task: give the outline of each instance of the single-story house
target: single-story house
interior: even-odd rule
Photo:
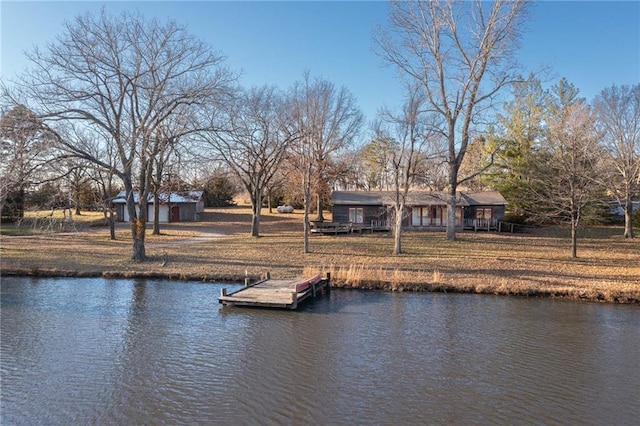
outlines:
[[[198,213],[204,212],[204,204],[203,191],[182,191],[180,192],[163,193],[159,194],[159,221],[162,223],[192,221],[196,221]],[[129,222],[129,215],[126,206],[126,195],[125,191],[121,191],[112,201],[116,210],[117,221],[124,222]],[[148,211],[147,217],[149,222],[154,221],[154,199],[153,194],[149,194],[147,207]],[[134,194],[134,201],[137,209],[139,212],[139,195],[136,191]]]
[[[389,230],[393,225],[393,208],[395,195],[395,191],[333,191],[332,196],[332,204],[333,222],[350,223],[355,227],[379,229],[385,227]],[[504,219],[507,202],[498,191],[484,191],[482,192],[462,192],[458,193],[456,216],[456,227],[463,229],[495,229],[499,220]],[[403,229],[416,230],[445,230],[447,223],[447,206],[448,194],[443,192],[420,190],[411,190],[407,196],[403,218]]]

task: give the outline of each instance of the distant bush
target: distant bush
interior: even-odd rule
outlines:
[[[204,195],[205,205],[208,207],[226,207],[235,205],[233,198],[238,192],[236,187],[232,181],[227,177],[222,175],[211,178],[207,181],[204,188]]]
[[[528,223],[529,219],[525,215],[515,214],[510,213],[510,214],[505,215],[504,221],[509,223],[513,223],[523,225]]]
[[[20,219],[24,216],[24,202],[25,194],[23,190],[16,190],[8,193],[2,205],[1,216],[1,220],[3,223],[8,222],[13,222]]]

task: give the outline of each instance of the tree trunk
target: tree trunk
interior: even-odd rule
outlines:
[[[109,218],[110,238],[112,240],[116,240],[115,225],[115,223],[112,209],[109,209]]]
[[[260,218],[262,202],[262,197],[259,191],[255,191],[251,198],[252,200],[252,214],[251,237],[259,237],[259,232]]]
[[[402,229],[402,211],[405,207],[401,204],[400,206],[395,205],[395,215],[394,238],[394,247],[393,254],[397,255],[402,253],[401,241]]]
[[[324,220],[322,204],[321,199],[321,195],[319,192],[317,195],[317,221],[319,222],[323,222]]]
[[[304,236],[304,253],[310,253],[309,240],[310,225],[309,220],[310,200],[311,202],[310,188],[305,187],[304,194],[304,220],[303,224]]]
[[[310,223],[309,218],[311,198],[311,187],[312,165],[307,163],[305,173],[303,177],[303,193],[304,215],[303,222],[304,244],[304,254],[310,253],[309,239],[310,229]]]
[[[160,235],[160,228],[159,215],[160,209],[159,196],[157,191],[154,191],[154,213],[153,228],[152,235]],[[169,216],[171,213],[171,206],[169,203]]]
[[[632,195],[628,191],[625,204],[625,221],[624,238],[634,238],[633,225],[633,204]]]
[[[139,194],[139,211],[136,210],[134,196],[132,186],[129,184],[126,190],[127,197],[126,201],[129,217],[132,239],[132,255],[131,260],[135,262],[142,262],[146,260],[146,255],[144,242],[146,229],[146,213],[147,203],[143,201],[143,196],[147,193]]]
[[[131,223],[133,244],[133,252],[131,260],[135,262],[142,262],[146,260],[145,243],[144,245],[145,233],[145,229],[146,223],[138,218]]]
[[[455,213],[457,205],[456,189],[457,191],[456,185],[451,185],[448,203],[447,216],[446,236],[446,240],[451,241],[457,241],[456,232]]]
[[[571,250],[572,254],[571,256],[573,260],[577,258],[577,221],[575,218],[572,218],[571,225],[571,234],[572,246]]]
[[[81,215],[80,202],[80,197],[79,190],[78,188],[75,192],[74,196],[75,212],[76,215],[79,216]]]

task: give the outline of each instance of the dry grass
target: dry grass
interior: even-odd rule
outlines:
[[[47,217],[57,219],[63,219],[68,218],[68,210],[56,209],[58,210],[52,210],[26,211],[24,215],[25,218],[43,218]],[[74,221],[81,222],[93,222],[97,220],[101,220],[104,218],[104,214],[102,212],[94,211],[82,211],[80,215],[73,214],[72,216]]]
[[[526,234],[460,233],[458,242],[447,242],[441,232],[406,232],[403,237],[403,255],[390,256],[393,245],[391,236],[384,233],[310,237],[312,253],[303,254],[302,213],[284,215],[264,213],[261,224],[261,238],[250,238],[250,208],[208,209],[200,222],[163,225],[160,237],[147,234],[147,253],[151,260],[142,264],[129,261],[131,252],[130,231],[127,224],[118,225],[116,241],[110,241],[108,228],[89,228],[76,233],[15,236],[3,236],[0,247],[2,273],[131,276],[168,277],[173,279],[226,280],[242,281],[247,271],[254,278],[268,271],[275,277],[290,277],[319,271],[332,273],[332,285],[369,289],[463,292],[558,297],[626,303],[640,303],[640,239],[624,240],[621,228],[592,228],[582,231],[578,249],[579,259],[571,261],[568,231],[561,229],[534,230]],[[169,261],[165,267],[160,266],[165,253]]]

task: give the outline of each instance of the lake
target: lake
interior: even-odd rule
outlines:
[[[336,290],[293,311],[222,307],[216,301],[222,287],[239,288],[233,285],[142,280],[89,279],[40,279],[3,277],[1,284],[1,424],[77,424],[381,424],[637,424],[640,413],[640,307],[491,296],[418,293],[395,293]]]

